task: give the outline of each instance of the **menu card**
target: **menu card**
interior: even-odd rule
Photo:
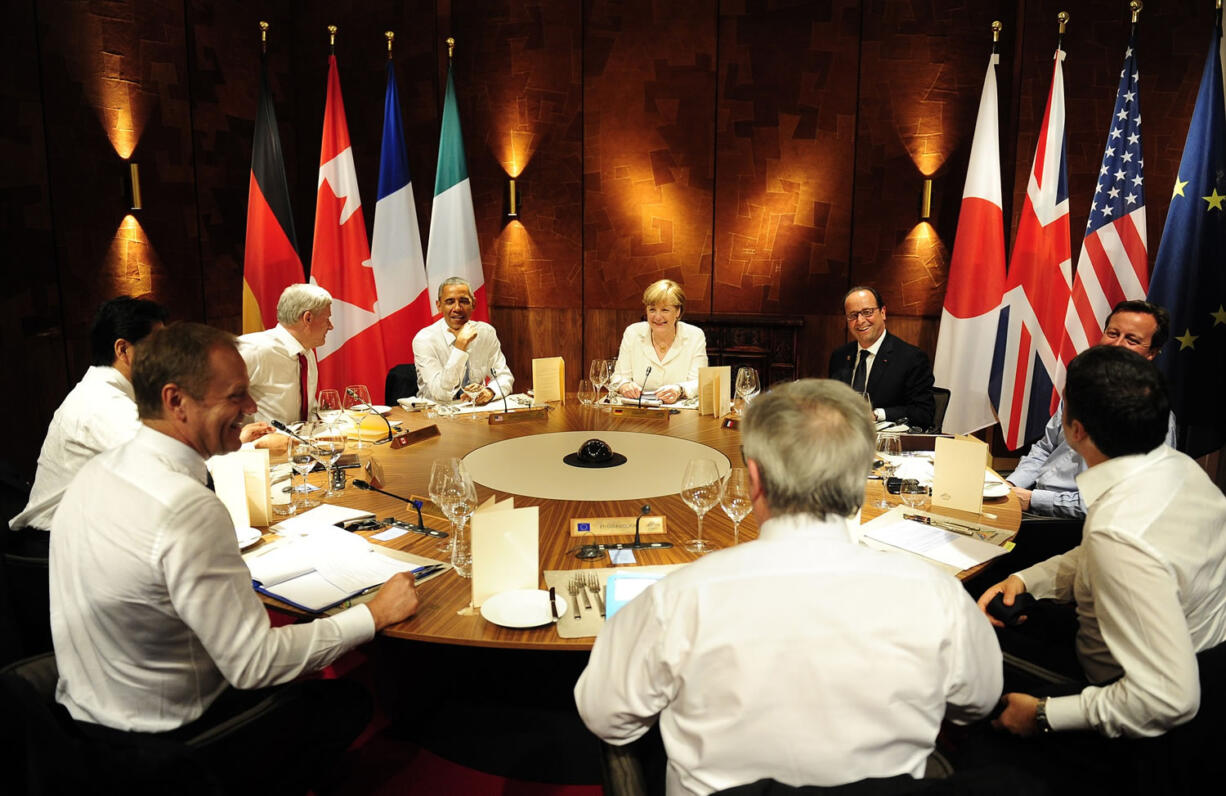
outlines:
[[[715,367],[700,367],[698,375],[698,392],[699,414],[720,417],[728,413],[731,405],[730,397],[731,393],[731,371],[730,366],[719,366]]]
[[[269,451],[265,449],[242,449],[229,454],[211,457],[206,464],[213,477],[215,492],[226,507],[238,529],[246,529],[252,526],[268,526],[271,522],[271,494],[269,476]]]
[[[981,513],[984,483],[984,474],[988,459],[988,449],[986,443],[974,437],[959,436],[951,438],[940,437],[935,440],[935,455],[931,505],[935,507],[943,507],[976,514]]]
[[[559,402],[564,400],[565,394],[564,359],[559,356],[549,358],[536,358],[532,360],[533,405],[541,405],[551,402]]]
[[[491,497],[471,517],[471,531],[473,607],[479,607],[493,595],[509,590],[536,589],[539,585],[539,525],[538,506],[515,508],[512,499],[497,502]]]

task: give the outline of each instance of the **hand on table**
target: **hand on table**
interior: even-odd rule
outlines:
[[[275,432],[274,427],[268,423],[260,422],[255,422],[244,425],[240,431],[240,441],[244,443],[251,442],[259,439]]]
[[[1007,579],[988,588],[980,597],[977,604],[994,627],[1001,628],[1005,627],[1004,623],[988,614],[986,605],[999,593],[1003,593],[1003,603],[1007,606],[1012,606],[1016,597],[1027,591],[1024,581],[1016,575],[1010,575]],[[1024,616],[1019,619],[1019,623],[1025,621]]]
[[[656,390],[656,396],[663,404],[671,404],[676,402],[680,397],[681,392],[679,387],[675,385],[667,385]]]
[[[1026,511],[1030,509],[1032,490],[1030,490],[1014,486],[1011,491],[1018,497],[1021,510]]]
[[[284,454],[288,452],[290,445],[290,437],[280,434],[269,434],[259,438],[253,446],[258,449],[267,449],[274,454]]]
[[[482,406],[488,403],[493,399],[495,394],[490,388],[487,387],[473,399],[474,406]]]
[[[415,588],[415,579],[411,573],[403,572],[394,575],[384,584],[367,604],[375,624],[376,632],[404,620],[414,615],[418,607],[418,598]]]
[[[1038,699],[1031,695],[1011,692],[1002,695],[1001,700],[1006,706],[1003,712],[991,722],[994,728],[1005,730],[1014,735],[1021,737],[1029,737],[1037,734],[1039,729],[1036,718]]]
[[[632,382],[627,382],[618,389],[619,394],[630,399],[636,399],[641,395],[642,391],[640,387]]]

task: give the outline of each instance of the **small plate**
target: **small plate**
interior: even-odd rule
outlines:
[[[1012,488],[1007,483],[1000,481],[986,481],[983,490],[983,497],[991,499],[1007,497]]]
[[[240,529],[236,528],[236,534],[238,539],[240,550],[244,550],[259,542],[262,537],[262,533],[258,530],[253,528]]]
[[[481,606],[480,612],[487,621],[507,628],[531,628],[553,623],[553,618],[549,608],[549,595],[547,591],[530,589],[506,591],[492,596]],[[567,609],[567,603],[561,595],[555,595],[555,603],[559,616],[564,615]]]

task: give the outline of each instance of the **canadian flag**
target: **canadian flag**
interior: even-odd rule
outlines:
[[[376,280],[370,261],[370,249],[364,221],[335,55],[330,58],[320,162],[310,281],[329,291],[332,296],[332,322],[335,328],[317,350],[320,388],[343,389],[349,385],[362,384],[370,389],[372,400],[382,401],[383,387],[388,370],[377,308]]]

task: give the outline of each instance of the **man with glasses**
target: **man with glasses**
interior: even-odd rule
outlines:
[[[835,350],[829,362],[829,377],[851,385],[852,389],[869,397],[877,420],[903,422],[913,427],[926,429],[933,424],[935,409],[932,391],[934,380],[930,359],[922,350],[905,342],[885,330],[886,310],[877,291],[872,287],[858,286],[850,289],[845,295],[843,303],[848,330],[855,340]]]

